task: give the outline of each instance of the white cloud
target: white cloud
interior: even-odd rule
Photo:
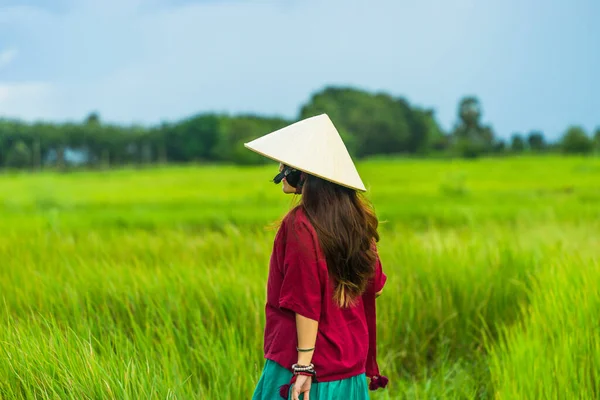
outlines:
[[[52,119],[55,115],[55,111],[52,100],[54,89],[50,83],[39,82],[7,83],[0,82],[0,108],[2,111],[2,117],[26,118],[31,120],[34,115],[35,119]]]
[[[17,49],[13,48],[8,49],[0,52],[0,68],[6,67],[8,65],[16,58],[17,54],[18,54]]]

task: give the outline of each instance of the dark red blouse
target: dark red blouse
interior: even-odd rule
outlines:
[[[319,322],[318,333],[312,361],[317,372],[317,381],[324,382],[343,379],[367,372],[368,376],[379,375],[373,349],[375,343],[374,330],[375,317],[374,302],[375,293],[382,289],[386,281],[379,258],[377,258],[375,277],[368,289],[353,307],[342,309],[333,300],[333,284],[329,277],[325,258],[320,248],[316,233],[301,207],[298,207],[284,219],[275,238],[270,264],[267,289],[266,324],[264,335],[264,349],[265,357],[289,369],[297,360],[297,336],[295,320],[295,313]],[[370,345],[372,354],[367,365]]]

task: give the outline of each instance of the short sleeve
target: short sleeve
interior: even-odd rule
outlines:
[[[302,221],[293,221],[287,230],[284,247],[283,278],[278,307],[287,309],[313,320],[319,321],[321,310],[321,300],[322,294],[319,273],[319,266],[318,253],[314,237],[306,223]]]
[[[382,290],[387,280],[387,277],[383,271],[382,265],[380,260],[379,255],[377,255],[376,266],[374,278],[374,292],[376,293]]]

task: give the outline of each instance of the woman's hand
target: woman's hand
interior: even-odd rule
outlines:
[[[292,400],[299,400],[300,394],[304,394],[303,400],[309,400],[309,393],[311,388],[312,380],[312,376],[302,375],[297,375],[296,380],[293,386],[292,396]]]

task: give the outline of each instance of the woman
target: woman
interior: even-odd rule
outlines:
[[[387,378],[379,375],[376,356],[375,298],[380,294],[386,281],[376,249],[378,221],[374,213],[358,192],[365,188],[335,127],[325,114],[296,123],[246,144],[247,148],[280,162],[280,172],[273,181],[282,184],[284,193],[302,194],[300,204],[289,212],[282,222],[276,235],[270,265],[267,289],[266,320],[264,339],[265,367],[255,390],[253,400],[263,400],[280,398],[305,399],[369,399],[365,376],[371,377],[371,390],[386,386]]]

